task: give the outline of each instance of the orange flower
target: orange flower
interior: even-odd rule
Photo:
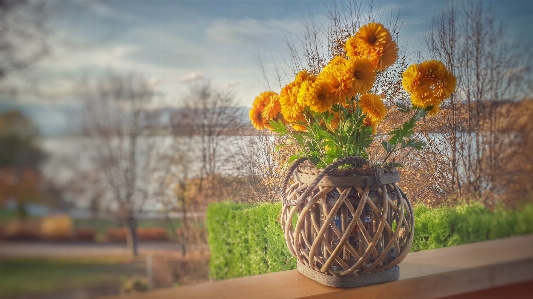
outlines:
[[[290,83],[282,89],[279,96],[279,100],[281,105],[281,111],[284,117],[287,121],[292,122],[297,121],[299,117],[305,109],[304,105],[298,102],[298,96],[301,85],[305,80],[310,80],[314,75],[310,73],[305,70],[299,72],[296,76],[294,81]]]
[[[329,87],[326,81],[321,80],[317,80],[317,81],[313,83],[311,87],[305,92],[306,105],[313,111],[318,112],[323,112],[331,108],[335,102],[335,98],[334,94],[329,91]],[[302,93],[302,90],[299,92]]]
[[[374,67],[371,62],[366,59],[359,58],[355,58],[347,61],[345,71],[346,80],[351,90],[351,94],[352,96],[358,93],[362,93],[366,92],[371,89],[375,81],[376,75]]]
[[[404,72],[402,76],[402,85],[405,90],[409,93],[414,93],[416,89],[420,84],[420,77],[421,77],[418,71],[418,67],[417,64],[413,64],[408,67]]]
[[[386,115],[387,110],[381,98],[377,95],[367,93],[361,96],[360,99],[359,105],[361,109],[370,119],[373,125],[377,124],[383,120]]]
[[[360,52],[367,55],[378,50],[382,49],[393,41],[389,31],[380,23],[369,23],[369,24],[362,26],[359,30],[355,35],[357,46]]]
[[[262,115],[264,119],[268,121],[276,119],[278,115],[281,111],[281,106],[279,102],[279,97],[277,93],[270,91],[268,91],[261,94],[265,99],[264,104],[265,102],[265,106]]]
[[[350,59],[357,58],[364,58],[369,59],[377,70],[381,71],[393,64],[396,60],[398,56],[398,48],[396,42],[393,41],[390,33],[381,23],[369,23],[369,24],[362,26],[355,35],[347,39],[345,46],[347,54]]]
[[[303,106],[309,106],[309,102],[308,95],[311,91],[316,80],[316,76],[312,75],[314,76],[310,76],[304,80],[301,84],[298,92],[297,99],[298,104],[302,105]]]
[[[398,57],[398,48],[396,42],[392,41],[392,42],[385,46],[384,48],[377,51],[370,55],[370,59],[377,70],[381,71],[394,64]]]
[[[249,112],[249,117],[254,128],[258,130],[262,130],[266,128],[265,123],[265,122],[262,115],[264,107],[264,106],[260,105],[256,105],[255,101],[252,107]]]
[[[437,106],[454,92],[456,87],[456,79],[454,75],[449,72],[441,62],[434,60],[429,60],[418,65],[414,64],[408,67],[408,69],[403,73],[402,84],[405,90],[410,93],[412,104],[420,108],[425,108],[429,106]]]
[[[334,98],[334,103],[340,103],[345,102],[346,98],[351,97],[355,95],[353,88],[353,80],[348,72],[346,62],[347,64],[348,60],[337,55],[322,71],[319,75],[317,80],[322,81],[328,91]]]
[[[347,56],[350,58],[355,58],[363,56],[358,47],[358,37],[357,37],[354,35],[347,39],[347,40],[345,44],[345,48]]]

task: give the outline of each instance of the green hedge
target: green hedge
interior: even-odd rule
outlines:
[[[212,279],[222,279],[295,269],[296,263],[285,243],[284,236],[278,221],[282,204],[257,204],[217,203],[209,206],[207,213],[208,240],[211,252],[210,265],[210,275]]]
[[[415,233],[413,245],[411,251],[415,251],[438,248],[494,239],[523,234],[533,233],[533,204],[527,204],[520,208],[515,210],[498,207],[493,211],[489,210],[479,203],[473,203],[449,207],[443,206],[435,208],[430,208],[426,206],[420,205],[414,208],[415,218]]]
[[[222,279],[280,271],[294,269],[296,265],[295,260],[287,249],[279,221],[281,204],[253,204],[217,203],[209,206],[207,214],[207,222],[211,254],[210,267],[210,275],[212,279]],[[517,210],[499,208],[493,211],[486,209],[483,205],[476,203],[458,205],[454,207],[445,207],[431,208],[420,205],[415,207],[415,234],[412,251],[431,249],[524,234],[533,233],[533,204],[528,204]]]

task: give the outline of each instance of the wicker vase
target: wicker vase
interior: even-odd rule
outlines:
[[[399,277],[399,264],[405,257],[412,246],[414,223],[412,207],[406,196],[396,184],[400,179],[395,169],[375,169],[370,167],[367,161],[359,157],[350,157],[336,162],[321,170],[316,169],[303,159],[297,160],[289,170],[283,183],[284,194],[281,220],[288,248],[297,259],[297,270],[312,279],[326,285],[338,287],[353,287],[394,280]],[[338,170],[338,166],[347,164],[364,165],[361,169]]]

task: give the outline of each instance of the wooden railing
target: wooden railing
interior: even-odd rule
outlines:
[[[395,281],[350,289],[341,289],[324,286],[305,277],[295,270],[224,280],[168,289],[162,289],[116,298],[145,299],[206,298],[357,298],[481,298],[485,299],[492,298],[533,298],[533,235],[521,236],[411,253],[406,258],[400,265],[400,279]]]

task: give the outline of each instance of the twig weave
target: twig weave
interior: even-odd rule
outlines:
[[[346,174],[336,169],[345,164],[370,167],[369,162],[360,157],[349,157],[332,163],[315,175],[304,174],[298,168],[306,159],[299,159],[290,167],[283,182],[283,203],[281,219],[288,248],[302,265],[325,274],[339,277],[356,276],[379,272],[390,268],[401,262],[409,251],[412,244],[414,224],[412,206],[407,198],[394,181],[383,179],[383,175],[389,177],[399,176],[394,169],[372,169],[372,176],[363,176],[352,173],[346,181]],[[372,185],[366,184],[373,181]],[[330,182],[340,182],[335,184]]]

